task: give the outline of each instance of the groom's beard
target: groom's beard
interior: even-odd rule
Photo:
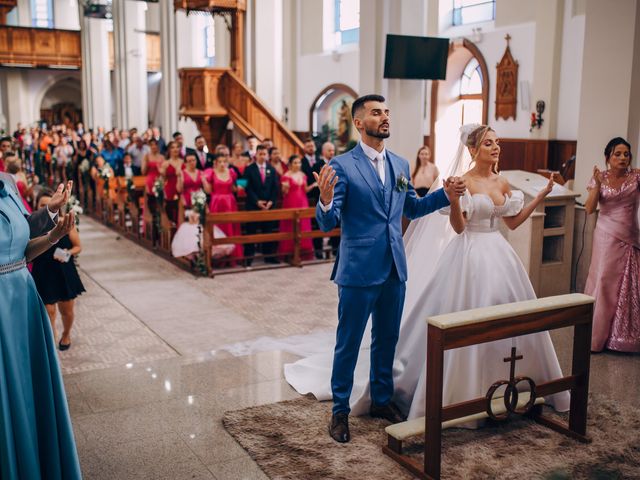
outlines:
[[[384,132],[378,131],[380,130],[365,129],[366,134],[371,137],[382,139],[386,139],[386,138],[390,137],[390,131]]]

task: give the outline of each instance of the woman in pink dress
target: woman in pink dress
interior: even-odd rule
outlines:
[[[282,176],[281,180],[283,199],[282,204],[282,208],[299,208],[297,209],[309,208],[309,204],[307,196],[307,192],[316,187],[316,183],[307,186],[307,178],[305,174],[301,169],[302,163],[299,155],[292,155],[289,159],[289,170]],[[312,239],[308,238],[303,238],[301,244],[301,259],[310,259],[313,255],[313,246]],[[294,244],[292,240],[284,240],[279,243],[278,253],[285,255],[289,255],[293,253]],[[288,220],[281,220],[279,228],[279,232],[291,232],[293,228],[292,222]],[[302,232],[308,232],[312,230],[311,225],[311,219],[306,218],[300,220],[300,227]]]
[[[179,199],[179,194],[182,192],[184,176],[183,177],[184,162],[180,155],[180,147],[177,142],[171,141],[167,146],[167,159],[160,168],[160,173],[164,176],[165,182],[164,188],[165,202],[165,210],[169,219],[174,223],[178,225]]]
[[[594,213],[599,202],[600,210],[593,238],[592,258],[584,292],[596,298],[593,320],[592,351],[599,352],[605,348],[623,352],[640,352],[640,233],[638,223],[638,206],[640,202],[640,170],[631,168],[630,144],[618,136],[611,140],[605,148],[605,158],[608,168],[604,173],[594,166],[594,174],[588,186],[589,195],[585,205],[587,213]]]
[[[229,168],[227,162],[227,157],[223,156],[218,156],[215,161],[214,168],[206,171],[207,180],[211,186],[211,197],[209,211],[213,213],[233,212],[238,211],[236,199],[234,194],[237,190],[236,183],[237,177],[235,171]],[[239,223],[231,223],[215,225],[227,236],[236,236],[241,235],[241,227]],[[238,244],[235,247],[231,255],[234,259],[243,257],[243,246]]]
[[[209,184],[206,179],[206,174],[202,171],[197,169],[197,159],[195,155],[190,153],[185,157],[185,168],[183,172],[183,189],[182,193],[184,205],[186,209],[192,209],[192,201],[191,197],[193,193],[199,190],[202,190],[206,193],[210,193],[211,189]]]

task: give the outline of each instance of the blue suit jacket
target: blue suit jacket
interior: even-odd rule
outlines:
[[[402,236],[402,216],[415,219],[447,206],[449,202],[443,190],[439,189],[423,198],[418,198],[410,181],[406,192],[396,188],[397,180],[401,175],[410,180],[410,169],[407,161],[387,150],[386,155],[392,171],[391,184],[393,188],[390,210],[385,210],[383,194],[377,174],[359,143],[354,149],[335,158],[330,162],[339,178],[335,188],[332,209],[325,213],[317,203],[316,218],[321,229],[328,232],[340,224],[342,230],[339,253],[331,278],[340,286],[364,287],[380,284],[386,281],[394,262],[401,282],[407,280],[406,260]]]

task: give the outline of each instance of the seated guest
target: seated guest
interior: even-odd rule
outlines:
[[[282,208],[299,208],[301,209],[309,207],[307,193],[310,189],[315,188],[318,184],[307,185],[306,175],[301,170],[301,159],[299,155],[292,155],[289,159],[290,170],[281,178],[281,183],[283,195]],[[307,259],[313,256],[313,244],[310,238],[304,238],[301,243],[301,258]],[[285,255],[291,255],[293,252],[294,244],[293,240],[285,240],[280,242],[278,249],[278,253]],[[288,220],[281,220],[279,227],[279,232],[292,232],[293,228],[292,221]],[[301,231],[306,232],[311,231],[311,219],[306,218],[300,220],[300,225]]]
[[[32,274],[39,294],[48,312],[52,328],[54,339],[57,339],[56,328],[56,319],[57,309],[61,313],[63,329],[58,345],[61,351],[69,349],[71,342],[71,332],[74,320],[74,299],[85,291],[75,266],[74,259],[82,250],[78,230],[74,227],[59,242],[34,260]],[[38,195],[37,208],[45,208],[51,200],[53,193],[50,189],[45,189]]]
[[[281,177],[287,172],[288,168],[288,164],[283,159],[281,155],[280,150],[276,147],[271,147],[269,150],[269,161],[280,177]]]
[[[237,203],[234,194],[236,190],[236,175],[234,171],[228,167],[226,157],[222,155],[217,157],[215,161],[215,167],[207,171],[207,177],[205,181],[208,182],[211,188],[211,198],[209,208],[210,213],[216,213],[233,212],[238,211]],[[230,223],[217,225],[226,236],[234,236],[241,235],[241,227],[239,223]],[[237,259],[243,257],[243,250],[242,245],[237,244],[231,256]]]
[[[246,190],[247,200],[246,209],[250,211],[266,211],[275,207],[278,194],[278,180],[277,171],[267,162],[268,154],[267,149],[259,144],[256,149],[256,161],[245,169],[245,178],[247,182]],[[246,226],[247,234],[266,233],[273,233],[277,228],[279,223],[271,221],[264,222],[249,222]],[[275,256],[277,244],[269,242],[263,244],[262,252],[265,256],[265,263],[280,263]],[[255,250],[255,244],[246,244],[247,266],[251,266]]]
[[[130,178],[134,176],[133,166],[133,162],[131,154],[127,152],[123,157],[123,161],[121,165],[119,165],[115,172],[115,176],[121,177]]]
[[[607,144],[604,153],[607,170],[603,172],[594,166],[593,176],[587,187],[589,194],[584,207],[588,214],[594,213],[599,203],[600,209],[593,235],[592,257],[585,289],[586,294],[595,297],[591,350],[597,352],[607,349],[623,352],[640,352],[640,233],[638,222],[638,210],[640,203],[640,170],[631,167],[632,156],[630,143],[617,136]]]
[[[214,164],[214,155],[208,152],[208,150],[205,138],[201,135],[197,135],[194,140],[195,145],[196,149],[186,148],[186,155],[193,154],[197,158],[196,167],[197,169],[203,171],[210,168],[213,168]]]
[[[171,141],[167,146],[167,158],[162,164],[160,168],[160,173],[164,178],[165,182],[164,187],[165,210],[169,219],[175,224],[179,223],[178,215],[179,209],[179,195],[182,191],[183,185],[183,174],[184,162],[180,155],[180,146],[176,141]]]
[[[185,208],[190,209],[192,208],[192,193],[202,190],[206,193],[211,193],[211,188],[206,178],[207,172],[200,171],[197,167],[198,161],[196,155],[193,153],[187,153],[185,161],[185,168],[183,172],[183,190],[182,195]]]
[[[416,162],[411,179],[417,194],[421,197],[426,196],[431,186],[438,176],[439,172],[431,153],[429,146],[424,146],[419,149],[417,155]]]

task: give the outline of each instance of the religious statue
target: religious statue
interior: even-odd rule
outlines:
[[[338,113],[339,117],[338,117],[337,140],[340,146],[343,147],[347,145],[351,137],[351,122],[350,109],[347,103],[346,99],[343,99],[340,107]]]

